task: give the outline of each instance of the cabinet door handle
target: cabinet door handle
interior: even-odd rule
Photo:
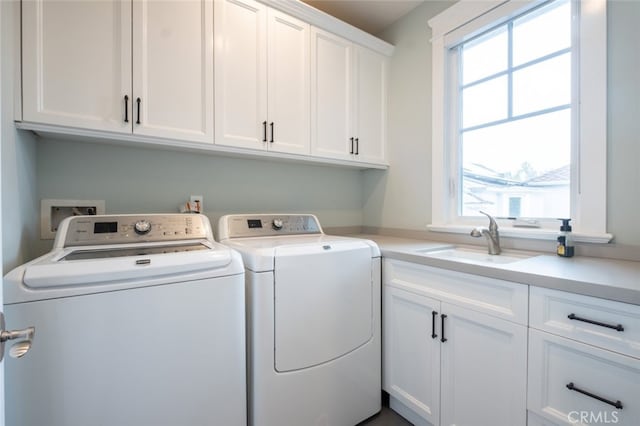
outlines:
[[[348,153],[353,154],[354,154],[354,139],[352,136],[350,139],[350,152]]]
[[[572,390],[590,397],[598,400],[605,403],[613,406],[618,409],[623,409],[623,406],[620,400],[614,401],[610,400],[599,396],[587,391],[575,387],[574,383],[570,382],[565,386],[570,390]]]
[[[441,342],[446,342],[447,340],[445,337],[445,320],[447,317],[447,315],[443,314],[441,316]]]
[[[359,138],[355,138],[355,144],[356,142],[355,147],[356,147],[355,150],[355,155],[359,155]]]
[[[273,143],[274,141],[274,122],[271,122],[270,124],[271,134],[271,138],[270,143]]]
[[[140,117],[140,111],[141,99],[138,97],[136,101],[137,103],[137,119],[136,124],[141,124]]]
[[[437,311],[432,311],[432,332],[431,336],[433,340],[434,339],[438,337],[435,331],[436,324],[435,326],[435,324],[438,313]]]
[[[575,320],[584,322],[596,325],[603,327],[610,328],[623,333],[624,329],[623,325],[619,324],[613,325],[600,322],[583,318],[577,316],[573,313],[572,313],[567,316],[571,320]]]
[[[129,98],[128,95],[124,95],[125,114],[124,122],[127,123],[129,122],[128,117],[128,102]]]
[[[263,142],[267,142],[267,121],[263,121]]]

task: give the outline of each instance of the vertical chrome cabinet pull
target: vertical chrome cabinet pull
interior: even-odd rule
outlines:
[[[614,401],[604,398],[587,391],[580,389],[575,386],[573,382],[569,382],[566,386],[569,390],[572,390],[590,397],[598,400],[605,403],[613,406],[618,409],[623,409],[623,406],[620,400]]]
[[[436,324],[435,326],[435,324],[438,313],[437,311],[432,311],[432,332],[431,336],[433,340],[434,339],[438,337],[435,331]]]
[[[272,122],[270,123],[271,133],[271,138],[270,143],[273,143],[274,141],[274,122]]]
[[[125,111],[125,115],[124,122],[127,123],[129,122],[128,117],[128,102],[129,98],[128,95],[125,95],[124,97]]]
[[[447,315],[443,314],[441,316],[441,342],[446,342],[447,340],[445,337],[445,320],[447,317]]]
[[[141,98],[138,97],[136,101],[137,103],[137,119],[136,124],[141,124],[140,118],[140,114]]]
[[[263,142],[267,142],[267,121],[263,121]]]
[[[354,139],[352,136],[350,139],[350,149],[349,153],[352,154],[354,154]]]
[[[623,333],[624,329],[623,325],[619,324],[613,325],[600,322],[583,318],[577,316],[573,313],[572,313],[567,316],[570,320],[575,320],[592,324],[597,325],[603,327],[610,328]]]
[[[359,138],[355,138],[355,155],[359,155]]]

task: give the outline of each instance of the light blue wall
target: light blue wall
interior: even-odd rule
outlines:
[[[105,199],[107,213],[175,212],[192,194],[204,196],[204,211],[214,225],[220,216],[227,213],[260,212],[308,212],[316,214],[324,226],[359,226],[362,222],[362,172],[358,170],[315,165],[231,158],[199,154],[47,139],[38,141],[37,176],[37,198]],[[46,251],[50,246],[50,242],[38,243],[38,252]]]
[[[2,230],[3,274],[29,259],[31,250],[39,233],[37,212],[38,204],[35,191],[36,183],[36,145],[34,135],[18,133],[13,124],[15,91],[21,86],[15,84],[13,79],[18,51],[18,44],[13,42],[19,9],[19,1],[4,2],[0,3],[0,16],[2,20],[0,37],[2,101],[2,131],[0,135],[2,170]]]
[[[614,233],[616,242],[636,245],[640,245],[640,225],[638,221],[640,214],[640,81],[638,77],[640,70],[640,2],[616,0],[608,2],[608,174],[608,202],[607,211],[609,232]]]
[[[431,34],[427,21],[450,5],[451,1],[428,1],[377,36],[397,46],[390,67],[389,157],[392,166],[388,172],[370,171],[365,172],[364,187],[364,225],[369,226],[423,230],[431,220],[431,49],[429,41]],[[637,219],[640,211],[640,101],[640,84],[638,78],[640,67],[640,33],[637,26],[640,21],[640,1],[608,1],[608,124],[607,228],[615,237],[615,242],[627,245],[640,246],[640,226]]]

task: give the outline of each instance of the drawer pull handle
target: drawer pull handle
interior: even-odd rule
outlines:
[[[624,331],[624,327],[621,324],[613,325],[600,322],[579,317],[572,313],[568,315],[568,319],[580,321],[600,326],[617,330],[617,331],[622,332]]]
[[[443,314],[441,316],[441,342],[446,342],[447,340],[445,337],[445,328],[444,326],[445,320],[447,317],[447,315]]]
[[[584,390],[575,387],[574,383],[571,382],[565,386],[570,390],[572,390],[590,397],[598,400],[605,403],[613,406],[618,409],[623,409],[623,406],[620,400],[615,401],[615,402],[599,396]]]
[[[435,327],[436,317],[438,314],[438,312],[436,311],[432,311],[432,332],[431,337],[434,339],[438,337],[435,331]]]

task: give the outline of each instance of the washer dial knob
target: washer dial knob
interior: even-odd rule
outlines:
[[[148,234],[151,230],[151,224],[149,221],[145,220],[140,220],[135,223],[134,227],[134,231],[139,235],[143,235]]]
[[[274,219],[272,222],[272,228],[275,230],[280,230],[282,229],[284,224],[282,219]]]

